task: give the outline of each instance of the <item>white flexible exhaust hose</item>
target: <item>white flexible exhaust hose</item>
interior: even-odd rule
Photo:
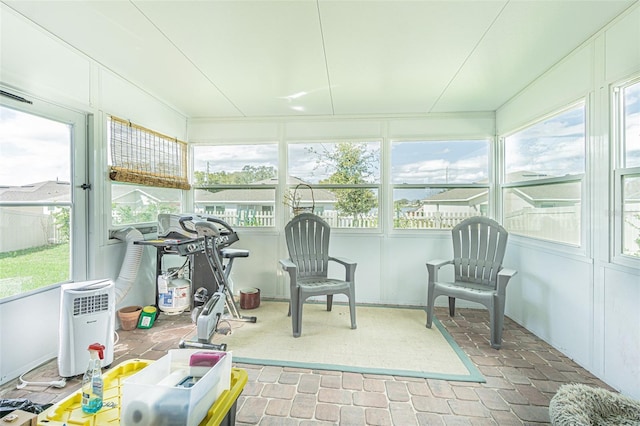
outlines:
[[[131,227],[119,231],[114,234],[115,238],[126,242],[127,246],[120,272],[115,282],[115,286],[116,304],[119,304],[129,292],[135,282],[138,273],[142,258],[144,249],[143,245],[134,244],[135,241],[139,241],[144,239],[142,233],[136,229]]]

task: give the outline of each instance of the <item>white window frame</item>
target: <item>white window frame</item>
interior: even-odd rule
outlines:
[[[614,195],[613,200],[614,223],[612,231],[613,231],[612,258],[613,263],[636,269],[640,268],[640,259],[623,253],[623,182],[625,177],[633,177],[640,176],[640,167],[626,167],[625,160],[625,142],[624,138],[625,130],[623,127],[623,106],[624,100],[622,94],[624,88],[640,83],[640,76],[613,83],[611,90],[611,115],[612,119],[611,128],[611,138],[614,156],[612,155],[613,180],[612,185]]]
[[[252,232],[273,231],[278,226],[278,215],[280,211],[279,190],[279,183],[269,184],[212,184],[204,186],[199,186],[195,184],[194,173],[195,173],[194,162],[195,149],[198,147],[211,146],[220,146],[269,145],[274,145],[279,153],[282,145],[277,141],[269,140],[262,140],[258,141],[252,140],[243,141],[207,143],[189,143],[190,175],[192,187],[190,194],[190,204],[195,211],[196,202],[195,195],[195,190],[200,189],[218,189],[222,190],[229,189],[235,189],[240,190],[245,189],[250,190],[254,189],[259,190],[273,190],[274,194],[273,224],[270,226],[248,226],[228,224],[234,228],[241,228]],[[280,162],[280,154],[278,154],[277,161],[278,161],[276,178],[279,182],[281,165]]]
[[[384,161],[385,151],[383,138],[373,137],[371,138],[349,138],[310,140],[302,140],[288,141],[285,145],[286,156],[287,156],[285,175],[288,180],[290,163],[289,154],[289,146],[296,145],[335,144],[345,142],[357,144],[362,143],[378,143],[379,151],[379,161],[378,163],[379,175],[378,183],[355,184],[349,185],[327,184],[308,184],[313,189],[323,189],[327,190],[336,189],[369,189],[377,191],[377,226],[365,228],[363,227],[342,227],[332,226],[332,233],[339,233],[379,234],[383,232],[385,220],[384,195],[383,197]],[[282,185],[285,195],[288,191],[292,192],[295,188],[296,184],[289,184],[285,181]],[[284,211],[285,222],[289,220],[292,216],[291,209],[287,207]]]
[[[414,139],[391,139],[388,152],[389,170],[389,182],[392,182],[393,178],[391,170],[393,161],[392,154],[394,143],[415,142],[449,142],[454,143],[458,141],[486,141],[488,144],[488,164],[487,177],[488,181],[486,184],[474,183],[456,183],[452,184],[442,183],[408,184],[389,184],[389,206],[388,210],[389,218],[389,225],[391,232],[399,233],[418,232],[432,232],[443,231],[450,232],[450,228],[399,228],[394,226],[394,191],[406,189],[454,189],[458,188],[465,189],[487,189],[487,208],[486,217],[494,218],[495,209],[494,178],[494,153],[495,137],[479,136],[475,137],[471,136],[465,137],[460,137],[444,137],[436,139],[429,137]]]
[[[524,240],[533,242],[533,244],[551,248],[562,247],[561,252],[584,256],[587,252],[589,244],[587,230],[590,219],[588,212],[587,186],[588,182],[587,178],[589,167],[589,148],[588,143],[590,135],[590,96],[585,95],[546,114],[538,116],[518,128],[499,136],[500,168],[500,183],[498,187],[498,205],[500,218],[503,225],[505,217],[504,194],[505,189],[530,186],[539,186],[563,183],[569,183],[579,181],[581,185],[580,196],[580,228],[579,233],[580,241],[578,245],[562,241],[542,238],[510,232],[510,236],[517,240]],[[585,130],[585,143],[584,148],[585,156],[584,173],[575,174],[559,177],[524,181],[506,182],[507,168],[505,151],[507,138],[532,126],[545,121],[572,109],[581,104],[584,104]]]

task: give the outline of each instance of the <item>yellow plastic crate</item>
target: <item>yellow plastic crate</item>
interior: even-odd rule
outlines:
[[[103,408],[96,414],[85,414],[81,408],[81,390],[77,391],[63,400],[57,403],[38,416],[38,426],[70,426],[74,425],[89,426],[120,425],[121,391],[123,380],[147,366],[154,361],[134,359],[122,363],[103,374],[104,387]],[[236,401],[247,382],[248,376],[246,370],[231,368],[231,388],[224,391],[211,407],[199,426],[216,426],[229,423],[228,418],[235,418],[235,411],[231,413],[236,407]]]

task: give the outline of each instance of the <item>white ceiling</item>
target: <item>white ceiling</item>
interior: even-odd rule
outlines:
[[[412,114],[434,112],[493,111],[638,0],[508,0],[342,1],[338,0],[242,1],[179,1],[175,0],[49,1],[2,0],[7,5],[109,69],[177,109],[188,117],[247,117],[315,115]]]

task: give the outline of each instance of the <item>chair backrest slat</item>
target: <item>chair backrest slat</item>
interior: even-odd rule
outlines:
[[[316,215],[311,213],[301,213],[293,218],[285,227],[285,236],[290,259],[297,265],[299,277],[327,277],[328,269],[328,250],[330,234],[330,227],[323,219]]]
[[[465,220],[452,229],[454,256],[455,277],[456,281],[470,282],[495,288],[497,280],[497,274],[502,268],[502,264],[506,248],[508,233],[501,225],[491,219],[484,217],[474,217]]]

